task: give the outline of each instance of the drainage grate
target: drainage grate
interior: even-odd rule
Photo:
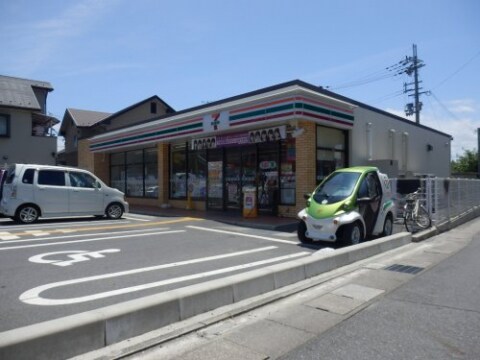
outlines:
[[[411,274],[413,275],[418,273],[425,269],[426,268],[413,266],[397,264],[393,264],[385,268],[385,270],[398,272]]]

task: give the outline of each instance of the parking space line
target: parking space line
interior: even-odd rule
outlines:
[[[27,234],[32,235],[36,237],[43,236],[47,236],[51,234],[42,230],[28,230],[24,232]]]
[[[130,234],[142,232],[147,231],[147,229],[140,229],[142,230],[133,230],[113,232],[106,232],[82,234],[69,235],[59,236],[53,236],[44,238],[40,238],[20,239],[18,237],[16,238],[20,240],[12,240],[8,242],[9,245],[16,243],[33,242],[51,240],[75,238],[90,236],[112,235],[113,234]],[[164,228],[158,228],[148,229],[150,231],[154,230],[157,231],[165,231],[170,229],[166,227]],[[0,246],[0,251],[2,248]]]
[[[185,226],[188,228],[205,231],[215,232],[219,233],[239,236],[255,238],[269,241],[282,243],[296,246],[298,245],[298,241],[292,241],[286,240],[267,237],[263,236],[244,233],[234,232],[224,230],[208,228],[201,227],[190,225]]]
[[[16,235],[14,235],[9,232],[0,232],[0,240],[10,240],[19,239],[20,237]]]
[[[113,290],[90,295],[73,298],[59,299],[49,299],[40,297],[40,294],[45,291],[60,287],[120,276],[129,275],[131,271],[122,272],[64,281],[43,285],[26,291],[19,298],[22,302],[34,305],[57,305],[72,304],[96,300],[119,295],[182,282],[200,279],[227,273],[282,261],[304,256],[309,255],[309,252],[300,252],[292,254],[229,267],[170,279]],[[148,268],[131,270],[136,273],[161,269],[166,267],[179,266],[181,263],[166,264]],[[224,257],[230,256],[237,256],[239,253],[223,254]],[[194,259],[198,262],[205,261],[210,258]],[[263,248],[256,251],[263,251]]]
[[[147,219],[142,219],[128,216],[127,218],[127,216],[123,216],[123,218],[130,220],[138,221],[143,222],[150,222],[153,220]]]
[[[186,231],[184,230],[171,230],[169,231],[164,231],[149,233],[131,234],[120,236],[116,235],[114,236],[102,237],[91,239],[76,240],[68,241],[64,241],[49,243],[38,244],[24,245],[4,247],[0,247],[0,251],[20,249],[28,248],[49,246],[58,245],[80,243],[106,240],[127,238],[153,235],[162,235],[166,234],[181,233]],[[87,234],[83,236],[91,236],[91,234]],[[106,235],[110,235],[113,233],[108,233]],[[44,239],[49,240],[50,238]]]
[[[84,232],[89,231],[108,230],[113,229],[120,229],[140,227],[147,227],[177,223],[191,221],[204,221],[202,219],[187,217],[177,218],[172,220],[156,221],[152,221],[148,223],[135,223],[119,224],[118,221],[111,224],[115,226],[94,226],[78,227],[74,229],[53,229],[47,232],[51,234],[60,233],[64,233],[68,231]],[[12,236],[14,235],[17,236],[31,236],[33,231],[38,231],[36,230],[28,230],[22,229],[22,231],[17,233],[6,233]]]

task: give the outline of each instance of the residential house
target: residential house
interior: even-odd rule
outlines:
[[[34,163],[50,165],[54,165],[56,161],[57,145],[57,138],[52,126],[59,124],[59,120],[47,114],[47,95],[54,90],[50,82],[25,79],[0,75],[0,163],[2,167],[12,163]]]
[[[70,166],[78,166],[78,148],[80,140],[129,126],[150,121],[164,115],[173,113],[175,111],[170,106],[157,96],[153,96],[114,113],[110,113],[67,108],[62,121],[59,134],[65,138],[65,148],[59,163]]]

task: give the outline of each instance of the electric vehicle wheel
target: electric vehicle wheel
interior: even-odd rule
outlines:
[[[313,242],[312,239],[311,239],[306,236],[307,228],[306,224],[303,220],[301,221],[300,221],[297,228],[297,232],[298,238],[302,243],[306,244],[310,244]]]
[[[357,222],[356,222],[354,223],[346,226],[343,232],[343,237],[342,242],[346,245],[355,245],[361,243],[363,240],[363,231],[359,223]]]
[[[388,214],[386,217],[383,228],[382,235],[383,236],[388,236],[392,234],[393,232],[393,219],[391,214]]]

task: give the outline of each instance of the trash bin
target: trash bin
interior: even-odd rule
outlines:
[[[248,218],[257,217],[257,210],[256,191],[255,187],[244,187],[243,190],[243,217]]]

